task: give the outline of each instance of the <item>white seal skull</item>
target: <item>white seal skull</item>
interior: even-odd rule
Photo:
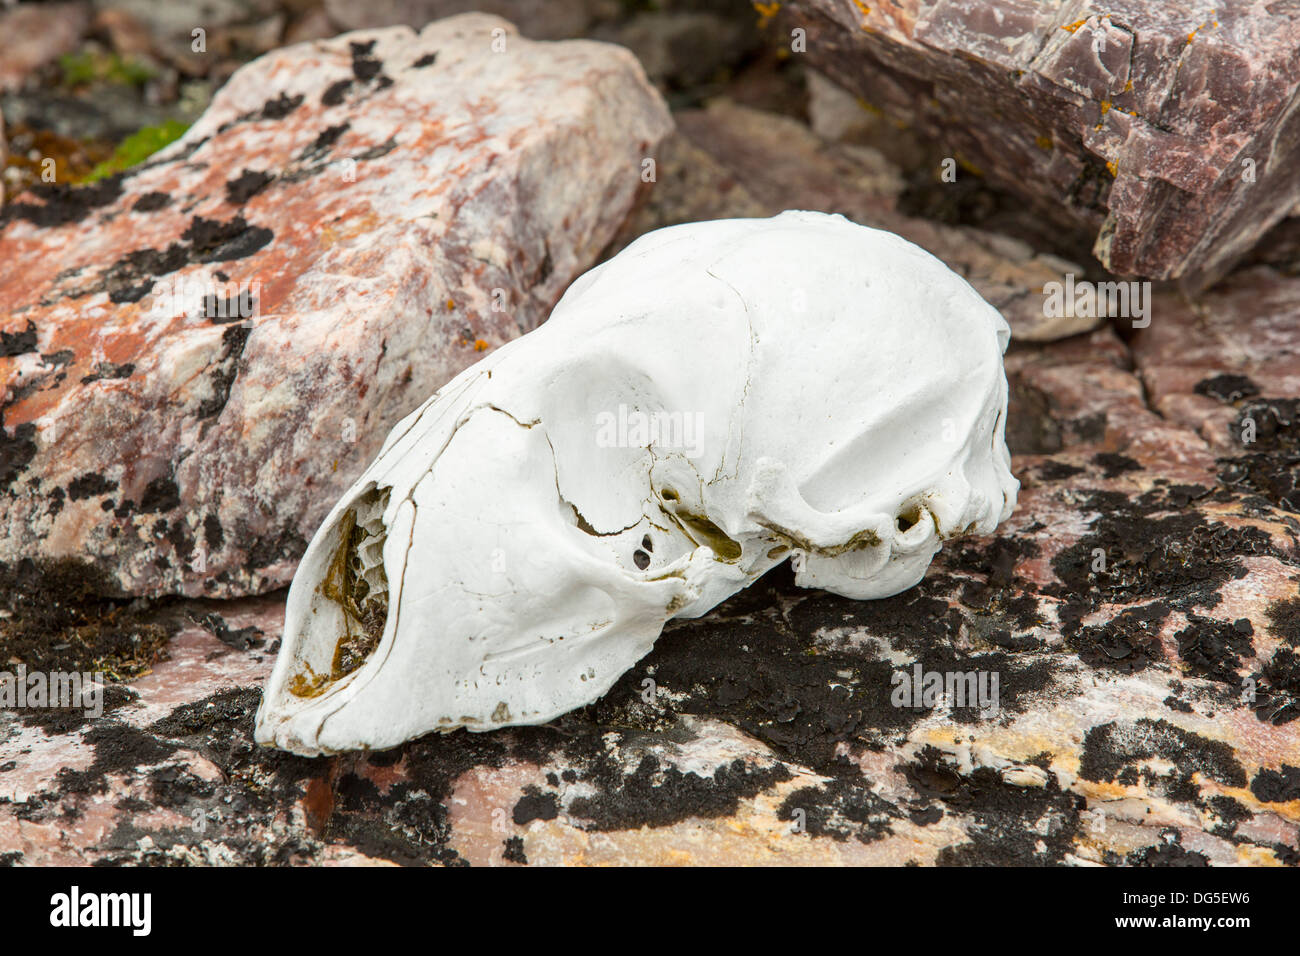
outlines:
[[[431,731],[541,723],[596,699],[650,650],[668,619],[702,615],[782,561],[792,560],[797,584],[857,599],[891,596],[919,582],[944,538],[990,531],[1012,512],[1017,491],[1004,438],[1007,387],[1001,359],[1010,331],[999,313],[938,259],[895,235],[857,225],[839,216],[790,211],[773,218],[692,223],[651,232],[574,282],[542,327],[508,344],[460,374],[394,428],[379,455],[328,516],[310,544],[290,588],[282,646],[257,717],[255,739],[303,754],[386,748]]]

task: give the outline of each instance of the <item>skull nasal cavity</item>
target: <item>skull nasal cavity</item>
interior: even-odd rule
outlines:
[[[905,532],[917,524],[921,517],[920,508],[916,506],[912,506],[898,515],[896,524],[899,532]]]

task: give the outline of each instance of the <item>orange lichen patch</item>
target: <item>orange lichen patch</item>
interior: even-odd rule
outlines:
[[[474,344],[475,351],[486,351],[489,347],[489,343],[482,339],[476,339]]]
[[[871,7],[859,0],[854,0],[855,5],[861,13],[864,24],[871,12]]]
[[[368,211],[354,217],[342,217],[334,222],[324,226],[319,233],[321,247],[328,249],[341,240],[355,238],[372,231],[381,225],[381,219],[372,211]]]
[[[1187,43],[1192,43],[1200,31],[1207,27],[1218,27],[1220,23],[1216,20],[1207,20],[1198,25],[1192,32],[1187,35]]]
[[[1104,115],[1111,109],[1111,100],[1107,99],[1103,99],[1100,103],[1101,114]]]
[[[1105,164],[1108,170],[1113,177],[1117,175],[1117,164],[1113,161],[1109,161]]]
[[[1087,23],[1087,18],[1076,21],[1070,24],[1064,25],[1060,28],[1073,34],[1079,29]]]
[[[780,10],[781,4],[777,2],[763,3],[756,0],[752,4],[759,16],[758,29],[764,29]]]

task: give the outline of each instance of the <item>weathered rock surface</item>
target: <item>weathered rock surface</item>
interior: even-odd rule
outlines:
[[[1234,273],[1227,281],[1192,301],[1173,295],[1158,296],[1153,303],[1152,325],[1136,334],[1132,345],[1152,407],[1165,418],[1195,430],[1217,455],[1241,455],[1286,440],[1285,434],[1257,434],[1258,441],[1244,442],[1238,422],[1243,408],[1265,398],[1282,399],[1300,397],[1300,344],[1295,331],[1300,322],[1300,282],[1267,268],[1258,267]]]
[[[157,611],[182,623],[150,675],[116,687],[102,718],[39,710],[0,713],[0,860],[14,863],[589,864],[711,864],[1300,865],[1300,504],[1277,483],[1295,468],[1300,425],[1294,412],[1299,281],[1262,269],[1242,273],[1183,315],[1177,298],[1158,298],[1150,325],[1128,345],[1107,328],[1059,342],[1013,344],[1007,363],[1011,386],[1009,436],[1022,489],[1018,510],[994,537],[951,543],[917,587],[886,601],[855,602],[797,588],[782,568],[701,620],[671,623],[651,654],[598,703],[545,727],[424,738],[387,752],[310,760],[254,747],[251,724],[279,634],[282,594],[232,602],[190,602]],[[678,135],[667,142],[651,202],[639,216],[763,214],[762,178],[739,179],[718,157]],[[998,677],[997,706],[986,710],[954,698],[896,707],[895,692],[919,665],[923,674]],[[1258,420],[1257,442],[1235,442],[1243,415]]]
[[[1295,109],[1300,78],[1300,43],[1292,4],[1223,4],[1208,0],[1171,4],[1155,0],[1121,0],[1099,12],[1077,3],[1040,3],[1034,0],[908,0],[892,4],[856,4],[833,0],[794,0],[781,11],[787,26],[806,29],[808,61],[870,103],[953,145],[957,156],[1003,187],[1020,191],[1040,214],[1095,234],[1095,255],[1112,273],[1182,280],[1198,288],[1220,277],[1300,198],[1300,112]]]
[[[0,716],[0,858],[16,863],[703,864],[1300,865],[1300,514],[1241,484],[1190,424],[1168,421],[1147,406],[1131,351],[1108,330],[1065,342],[1015,347],[1009,361],[1021,505],[997,536],[947,547],[919,587],[884,601],[855,602],[797,588],[780,570],[701,620],[671,624],[648,657],[600,702],[546,727],[422,738],[392,751],[309,760],[254,747],[250,727],[279,628],[276,598],[194,605],[152,674],[116,690],[102,719],[34,709]],[[997,705],[988,709],[954,698],[898,707],[899,680],[921,673],[997,676]],[[1269,381],[1255,361],[1272,335],[1247,322],[1232,373]]]
[[[537,325],[570,281],[594,262],[642,189],[641,164],[672,127],[665,109],[630,53],[607,44],[530,42],[494,16],[470,15],[432,24],[418,34],[402,26],[278,50],[238,71],[183,139],[127,175],[73,191],[57,185],[9,199],[0,233],[0,379],[4,387],[0,459],[0,562],[70,557],[94,563],[126,593],[229,596],[282,586],[320,518],[374,455],[391,425],[483,352]]]

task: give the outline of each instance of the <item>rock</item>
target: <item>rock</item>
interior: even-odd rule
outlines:
[[[726,173],[712,178],[719,184],[716,191],[691,184],[701,175],[698,161],[679,170],[670,164],[663,171],[648,204],[635,221],[638,229],[725,215],[771,215],[789,207],[841,213],[857,222],[897,232],[940,258],[963,276],[1008,318],[1015,337],[1023,341],[1048,341],[1096,328],[1099,318],[1045,315],[1043,288],[1069,273],[1082,276],[1084,269],[1057,256],[1037,252],[1019,239],[966,227],[951,227],[902,214],[897,205],[906,185],[898,168],[874,148],[825,142],[795,119],[737,105],[721,99],[712,101],[706,109],[678,112],[679,132],[697,150],[708,154],[712,166]]]
[[[93,33],[100,34],[107,38],[112,49],[123,57],[143,58],[152,56],[154,52],[153,37],[145,23],[125,9],[114,7],[98,9],[94,17],[91,28]]]
[[[238,71],[183,139],[123,176],[81,189],[50,187],[10,200],[0,235],[0,298],[11,306],[3,322],[0,560],[74,558],[96,566],[125,594],[237,595],[285,585],[307,540],[333,502],[377,452],[390,427],[452,376],[494,347],[539,324],[570,280],[590,266],[627,214],[640,190],[642,162],[672,127],[667,112],[629,53],[606,44],[535,44],[495,17],[472,15],[434,23],[418,34],[402,26],[279,50]],[[493,53],[493,31],[501,30],[507,50]]]
[[[73,711],[0,712],[0,858],[28,865],[192,862],[529,865],[817,863],[899,865],[1300,865],[1300,735],[1300,613],[1297,514],[1237,484],[1192,423],[1165,419],[1145,401],[1146,358],[1257,380],[1263,395],[1286,382],[1269,351],[1300,347],[1284,300],[1269,296],[1254,310],[1268,321],[1241,324],[1237,351],[1217,369],[1195,337],[1171,335],[1133,353],[1109,328],[1060,342],[1017,346],[1008,356],[1021,504],[997,535],[944,550],[919,586],[887,600],[856,602],[794,587],[791,574],[777,570],[702,619],[673,622],[647,657],[600,701],[551,725],[484,734],[431,735],[386,752],[308,760],[254,746],[251,724],[282,622],[282,594],[229,602],[187,602],[172,609],[179,630],[150,674],[114,688],[99,719]],[[952,686],[947,699],[910,696],[919,671]],[[128,821],[133,843],[114,839]]]
[[[43,643],[62,669],[90,669],[89,648],[131,679],[110,685],[100,717],[72,709],[0,711],[0,861],[23,864],[609,865],[636,864],[1300,865],[1300,596],[1300,497],[1294,493],[1300,462],[1298,278],[1261,264],[1190,300],[1158,290],[1148,325],[1125,341],[1106,327],[1054,342],[1015,342],[1008,354],[1008,438],[1022,489],[1017,510],[996,535],[945,547],[920,585],[885,601],[855,602],[797,588],[781,568],[700,620],[672,622],[649,655],[599,702],[550,725],[485,734],[432,735],[385,752],[309,760],[253,745],[253,717],[281,635],[284,592],[229,601],[183,600],[152,609],[105,601],[96,619],[61,619],[82,641]],[[782,194],[903,225],[985,278],[1001,271],[1022,289],[1036,256],[1008,261],[1006,239],[904,217],[893,208],[899,176],[877,153],[844,151],[783,118],[718,104],[682,116],[682,131],[665,139],[649,200],[619,235],[703,215],[764,215]],[[12,627],[49,627],[46,614],[7,619],[0,652],[13,652]],[[19,328],[3,340],[7,349],[26,347],[30,334]],[[924,698],[930,674],[953,695]],[[142,650],[120,638],[132,633],[155,636]],[[1240,441],[1247,418],[1257,422],[1255,441]]]
[[[428,22],[464,12],[477,11],[499,15],[516,24],[521,34],[529,38],[548,40],[581,37],[596,19],[615,15],[620,8],[616,0],[369,0],[363,4],[350,0],[325,0],[324,6],[332,21],[341,29],[350,30],[396,25],[406,25],[418,28]]]
[[[279,17],[280,0],[173,0],[167,3],[158,3],[153,0],[100,0],[99,5],[103,12],[129,16],[148,30],[154,51],[184,73],[193,76],[206,76],[219,60],[212,43],[232,30],[243,30],[257,41],[260,30],[269,31]]]
[[[1295,334],[1295,316],[1300,310],[1300,278],[1285,276],[1264,266],[1236,272],[1215,288],[1191,301],[1175,295],[1158,296],[1153,304],[1151,325],[1135,335],[1132,345],[1151,404],[1163,417],[1195,430],[1217,456],[1250,456],[1300,452],[1300,423],[1292,423],[1289,438],[1285,428],[1256,434],[1254,440],[1244,442],[1243,419],[1253,412],[1257,427],[1286,414],[1284,405],[1300,396],[1300,345]]]
[[[750,24],[709,12],[687,11],[640,12],[627,21],[599,26],[593,32],[593,37],[625,45],[636,54],[651,80],[662,87],[674,90],[688,88],[713,80],[753,51],[760,38]]]
[[[1094,253],[1112,273],[1181,280],[1192,289],[1219,279],[1300,197],[1300,113],[1294,109],[1300,77],[1295,18],[1277,5],[1227,5],[1201,0],[1176,6],[1153,0],[1123,0],[1101,13],[1019,0],[925,2],[909,0],[890,6],[846,4],[833,0],[796,0],[781,9],[787,27],[807,30],[807,59],[820,70],[867,101],[952,146],[958,156],[1003,188],[1017,191],[1043,216],[1095,236]]]
[[[22,4],[0,11],[0,92],[17,90],[34,71],[56,60],[60,55],[73,51],[78,45],[90,22],[90,11],[87,3],[77,2]]]
[[[253,23],[229,26],[216,31],[213,37],[211,50],[221,56],[251,58],[262,54],[279,45],[285,28],[286,20],[284,14],[276,14]]]
[[[91,151],[96,147],[103,148],[110,156],[117,143],[143,128],[158,126],[170,119],[177,119],[177,106],[152,103],[135,85],[109,82],[96,84],[76,93],[60,92],[37,88],[6,95],[3,100],[6,112],[15,127],[22,125],[69,141],[71,150],[80,147]]]
[[[656,156],[655,182],[646,201],[639,206],[624,224],[607,252],[611,255],[641,235],[659,228],[680,223],[732,218],[760,218],[769,215],[765,206],[757,201],[730,171],[680,133],[674,130],[663,142]]]
[[[286,29],[284,40],[286,45],[331,37],[339,32],[323,7],[313,7],[292,21]]]
[[[4,188],[5,178],[3,174],[7,164],[8,156],[3,112],[0,112],[0,209],[4,204],[5,191]]]
[[[808,104],[809,124],[813,132],[823,139],[838,142],[853,141],[860,137],[874,138],[873,134],[882,120],[878,112],[874,113],[861,100],[818,72],[809,70],[806,74],[808,90]]]
[[[187,501],[252,517],[221,532],[276,541],[274,519],[302,505],[259,474],[281,475],[325,502],[354,474],[369,453],[338,441],[341,415],[381,417],[475,356],[478,338],[495,344],[538,320],[567,281],[595,257],[658,225],[808,205],[901,231],[963,271],[1013,319],[1008,436],[1022,488],[1018,510],[996,535],[946,548],[919,586],[886,601],[854,602],[796,588],[780,569],[702,619],[673,622],[650,654],[600,701],[549,726],[422,738],[387,752],[308,760],[253,745],[252,720],[282,632],[284,591],[247,599],[79,602],[115,564],[0,567],[0,592],[27,596],[0,624],[0,658],[56,669],[112,670],[101,713],[33,707],[0,711],[0,864],[534,865],[665,864],[1300,865],[1300,497],[1299,258],[1289,243],[1192,298],[1157,288],[1148,326],[1122,339],[1109,328],[1046,326],[1040,303],[1043,282],[1081,269],[1013,236],[918,218],[899,156],[878,147],[889,126],[811,132],[796,120],[722,102],[681,114],[681,130],[663,139],[647,203],[614,232],[640,182],[641,143],[666,136],[662,109],[627,59],[589,46],[537,47],[510,36],[508,61],[474,56],[465,37],[438,45],[448,85],[478,65],[511,92],[490,135],[521,137],[485,171],[481,144],[442,129],[458,114],[445,89],[394,65],[411,34],[382,32],[371,55],[383,63],[369,84],[355,78],[348,36],[309,52],[281,51],[235,77],[192,137],[91,200],[82,221],[37,231],[25,216],[77,214],[53,195],[15,197],[28,209],[0,225],[0,299],[30,306],[0,327],[0,370],[8,386],[0,470],[14,470],[30,436],[36,457],[13,480],[23,490],[47,468],[52,480],[2,508],[9,536],[29,522],[60,541],[118,526],[130,574],[178,560],[169,542],[145,550],[140,529],[159,516],[169,539],[181,511],[103,519],[88,504],[169,500],[148,469],[174,465]],[[134,290],[147,276],[103,267],[130,249],[195,250],[202,234],[180,238],[195,217],[228,224],[238,215],[275,236],[243,260],[181,265],[183,275],[260,279],[259,314],[247,321],[147,320],[143,303],[112,303],[108,289]],[[431,161],[466,168],[451,184],[455,223],[379,220],[430,200],[394,186]],[[920,672],[948,682],[971,675],[978,699],[900,700]],[[47,419],[67,461],[96,461],[110,434],[122,474],[54,470]],[[340,184],[331,164],[386,143],[390,127],[399,141],[387,155],[358,161],[356,183]],[[623,91],[615,120],[580,98],[601,62],[600,89]],[[246,570],[220,550],[234,569],[221,594],[275,579],[277,567]],[[336,75],[357,79],[332,113],[317,103]],[[501,316],[487,308],[490,289],[529,290]],[[243,364],[222,358],[229,328],[246,329]],[[75,318],[87,305],[107,328],[96,341]],[[322,156],[309,147],[344,119],[351,124]],[[509,235],[506,266],[475,237]],[[313,92],[278,121],[279,93]],[[206,420],[196,410],[228,387],[225,409]],[[455,139],[454,157],[426,147],[436,136]],[[235,203],[197,199],[229,183]],[[550,138],[565,116],[585,134]],[[144,417],[138,426],[107,417],[121,408]],[[435,329],[406,330],[432,307]],[[76,237],[46,252],[43,236]],[[392,380],[409,362],[417,381]]]

